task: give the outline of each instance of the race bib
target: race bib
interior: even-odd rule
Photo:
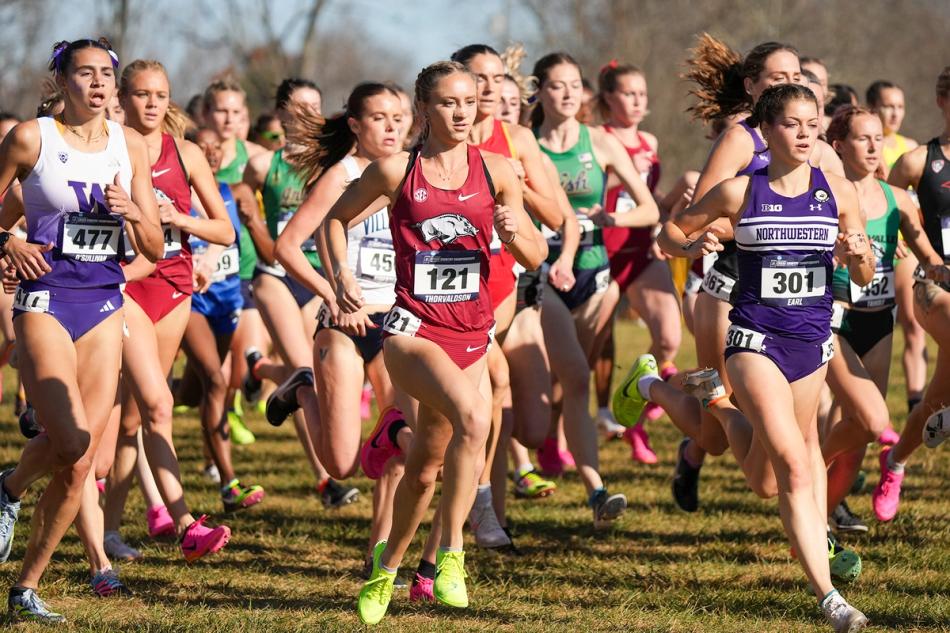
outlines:
[[[17,287],[14,298],[13,307],[22,311],[42,313],[48,312],[50,300],[50,291],[46,290],[30,292],[25,290],[21,287]]]
[[[600,271],[595,276],[595,294],[605,293],[608,288],[611,280],[609,267]]]
[[[765,335],[736,325],[730,325],[726,337],[726,346],[746,349],[757,352],[761,351],[764,345]]]
[[[628,213],[635,209],[637,205],[635,201],[625,190],[621,190],[618,196],[615,207],[614,213]]]
[[[490,252],[494,255],[500,254],[502,247],[502,243],[500,238],[493,226],[492,233],[492,239],[490,243]]]
[[[577,214],[580,236],[579,247],[588,246],[593,246],[594,242],[594,233],[597,227],[590,218],[582,214]],[[560,247],[563,243],[563,237],[561,232],[555,231],[542,224],[542,234],[550,246]]]
[[[232,245],[222,252],[218,259],[215,271],[212,277],[213,282],[223,281],[228,277],[239,274],[239,251],[237,245]]]
[[[324,328],[329,328],[333,326],[333,320],[331,311],[325,300],[320,306],[317,313],[317,321],[320,326]]]
[[[702,282],[702,288],[710,295],[722,301],[729,302],[736,280],[722,273],[718,270],[714,268],[710,268],[705,275]]]
[[[118,220],[107,214],[89,214],[70,212],[63,215],[60,227],[59,246],[62,254],[78,261],[89,262],[101,262],[118,258],[121,248],[121,240],[122,228]]]
[[[414,272],[414,296],[418,299],[431,303],[450,303],[474,300],[479,296],[480,268],[480,251],[462,250],[464,251],[421,251],[416,254]]]
[[[165,259],[176,256],[181,253],[182,245],[182,239],[181,230],[177,227],[166,224],[162,225],[164,236],[164,253],[163,258]]]
[[[821,363],[824,364],[828,362],[833,358],[835,353],[834,340],[834,334],[828,340],[821,344],[821,348],[822,354]]]
[[[817,254],[808,255],[774,256],[766,256],[762,261],[760,295],[765,304],[777,306],[802,306],[815,304],[825,295],[827,270]]]
[[[893,304],[895,300],[895,280],[893,268],[876,270],[873,278],[867,286],[859,286],[852,281],[849,282],[850,288],[850,297],[852,305],[862,307],[878,307]]]
[[[684,288],[684,294],[697,294],[703,285],[703,278],[698,275],[693,271],[689,271]]]
[[[383,331],[396,335],[415,336],[422,323],[421,320],[409,311],[398,306],[394,306],[385,317],[383,323]]]
[[[843,306],[839,303],[834,303],[832,307],[831,329],[836,332],[840,329],[843,322],[844,314],[845,311]]]
[[[372,237],[363,237],[360,242],[357,275],[360,278],[379,282],[394,283],[396,279],[395,266],[395,254],[391,239]]]

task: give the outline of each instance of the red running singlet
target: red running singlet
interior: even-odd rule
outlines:
[[[165,248],[163,258],[156,263],[156,269],[147,278],[127,284],[125,291],[148,315],[153,322],[157,322],[193,293],[192,256],[187,234],[169,225],[163,225]],[[171,135],[163,133],[159,158],[151,167],[152,184],[159,205],[170,203],[182,214],[189,215],[191,206],[191,190],[186,170],[174,139]]]
[[[603,229],[603,239],[610,263],[611,276],[618,284],[622,293],[634,282],[639,275],[650,263],[650,249],[652,245],[652,228],[644,227],[631,229],[625,228],[611,227]],[[645,179],[651,193],[655,190],[660,178],[660,166],[659,157],[642,134],[637,132],[639,144],[637,147],[624,146],[632,160],[642,154],[650,160],[650,170],[641,174]],[[636,205],[624,189],[623,184],[608,189],[606,196],[606,210],[611,213],[621,213],[633,211]],[[613,134],[613,128],[605,124],[604,129]]]
[[[494,231],[491,243],[491,256],[489,282],[489,290],[492,308],[496,310],[497,306],[514,292],[517,278],[513,270],[516,263],[513,255],[505,249]],[[476,146],[480,150],[499,154],[508,158],[517,158],[517,154],[510,137],[507,124],[498,119],[494,119],[492,135],[483,143]]]
[[[440,189],[430,184],[423,175],[417,151],[411,153],[407,174],[397,199],[390,211],[390,223],[396,260],[396,302],[383,324],[385,335],[407,335],[431,340],[440,346],[458,366],[464,369],[483,356],[491,342],[494,320],[488,289],[489,265],[495,191],[479,149],[468,144],[468,176],[461,188],[453,190]]]

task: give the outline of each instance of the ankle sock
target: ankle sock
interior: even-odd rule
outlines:
[[[637,388],[641,396],[646,400],[650,400],[649,389],[654,382],[659,382],[663,380],[659,376],[651,374],[638,379]]]

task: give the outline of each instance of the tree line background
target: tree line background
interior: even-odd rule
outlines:
[[[612,58],[641,66],[649,81],[650,114],[642,126],[659,137],[666,184],[686,169],[700,167],[709,148],[701,126],[686,115],[688,86],[678,77],[697,34],[707,31],[743,53],[761,41],[777,40],[794,44],[803,55],[820,57],[829,68],[831,83],[847,83],[861,95],[873,80],[890,79],[905,88],[907,115],[902,133],[923,142],[941,130],[940,116],[934,105],[934,82],[941,69],[950,63],[950,2],[943,0],[645,0],[482,0],[483,20],[473,22],[460,45],[479,41],[502,49],[511,42],[523,42],[529,52],[521,71],[528,75],[535,59],[553,50],[566,50],[582,63],[586,75],[595,85],[598,69]],[[453,20],[456,3],[429,0],[420,4],[385,0],[179,0],[164,3],[142,0],[75,0],[68,8],[55,0],[0,0],[0,108],[28,116],[34,111],[46,73],[45,63],[54,40],[101,33],[109,36],[124,62],[142,56],[154,57],[168,65],[176,101],[183,104],[212,78],[229,74],[238,78],[247,90],[253,117],[271,107],[274,90],[282,77],[299,76],[313,79],[323,88],[325,113],[339,107],[354,84],[363,79],[391,79],[409,87],[419,69],[411,56],[414,45]],[[415,16],[399,36],[385,42],[374,28],[383,6],[390,14],[401,7]]]

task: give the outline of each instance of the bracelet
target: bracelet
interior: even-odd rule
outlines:
[[[503,240],[503,244],[508,245],[512,244],[515,240],[517,236],[517,233],[513,233],[510,240],[504,241]]]

